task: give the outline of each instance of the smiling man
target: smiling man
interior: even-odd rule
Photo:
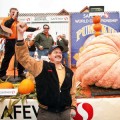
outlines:
[[[25,23],[20,23],[17,25],[18,31],[18,39],[16,45],[16,53],[17,59],[26,69],[32,73],[35,78],[36,86],[37,97],[39,106],[38,115],[37,119],[40,120],[70,120],[71,116],[75,115],[76,103],[75,95],[76,93],[76,83],[74,79],[72,70],[67,67],[66,67],[61,63],[62,59],[62,55],[63,47],[61,46],[56,45],[51,47],[49,50],[48,55],[49,60],[50,58],[50,62],[45,61],[43,60],[37,61],[29,55],[28,49],[24,43],[23,36]]]

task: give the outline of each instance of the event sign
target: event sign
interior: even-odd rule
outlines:
[[[87,98],[85,99],[77,99],[78,106],[77,107],[77,114],[74,118],[74,120],[118,120],[120,119],[120,115],[119,112],[120,106],[119,102],[120,98],[89,98],[89,99]]]
[[[78,58],[78,54],[80,50],[81,50],[83,45],[86,42],[84,41],[89,41],[93,39],[94,37],[94,32],[93,27],[92,16],[89,16],[89,13],[75,13],[71,15],[71,63],[72,65],[76,65],[76,62]],[[102,30],[101,31],[102,34],[107,33],[112,33],[119,32],[120,27],[119,12],[106,12],[105,11],[104,16],[101,17]]]
[[[22,105],[22,101],[21,101],[15,105],[13,107],[13,113],[11,114],[7,117],[4,116],[4,113],[7,109],[8,111],[10,99],[5,99],[3,102],[0,102],[0,120],[36,120],[37,118],[38,107],[38,103],[36,99],[27,99],[25,103],[23,104]],[[11,99],[13,101],[11,102],[15,101],[15,99]]]
[[[67,15],[63,16],[45,16],[47,15],[41,16],[36,16],[38,15],[34,16],[19,16],[18,20],[19,18],[19,21],[23,21],[27,23],[32,22],[30,23],[34,23],[41,22],[39,23],[46,22],[44,23],[49,22],[69,22],[70,20],[69,16],[68,15],[66,16]]]
[[[17,95],[18,91],[18,89],[0,89],[0,96],[13,96]]]
[[[119,101],[120,103],[120,99],[119,97],[117,98],[84,98],[77,99],[77,113],[75,117],[74,116],[74,120],[120,120],[120,116],[119,112],[120,110],[120,106]],[[10,99],[6,99],[2,102],[0,102],[0,120],[31,120],[35,120],[37,119],[38,109],[38,101],[35,99],[27,99],[25,103],[23,105],[21,101],[14,106],[13,109],[13,113],[8,116],[9,117],[4,117],[4,113],[6,109],[7,110],[9,106],[9,103]],[[14,99],[13,100],[14,102]]]

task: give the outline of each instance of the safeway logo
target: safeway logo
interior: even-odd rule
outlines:
[[[92,120],[93,116],[93,107],[88,103],[78,103],[77,109],[76,113],[77,111],[76,117],[75,115],[74,120]]]

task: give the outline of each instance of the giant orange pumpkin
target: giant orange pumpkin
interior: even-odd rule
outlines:
[[[4,83],[0,83],[0,89],[10,89],[14,88],[13,84],[9,82],[2,82]]]
[[[93,18],[92,19],[94,24],[100,23],[101,19],[101,17],[99,16],[93,16]]]
[[[18,92],[21,94],[28,94],[32,92],[34,92],[35,86],[33,80],[28,79],[24,79],[20,84],[18,87]]]
[[[120,33],[108,33],[94,38],[93,40],[88,43],[84,45],[84,50],[79,53],[79,58],[76,65],[77,69],[76,68],[75,76],[76,80],[80,80],[82,86],[94,85],[101,87],[117,89],[120,88]]]
[[[94,24],[93,27],[94,30],[97,31],[101,31],[102,27],[102,26],[99,22],[98,24]]]

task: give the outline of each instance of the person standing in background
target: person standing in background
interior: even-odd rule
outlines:
[[[50,29],[49,25],[45,24],[43,26],[43,32],[37,34],[35,38],[35,45],[38,49],[38,58],[41,59],[41,56],[47,56],[48,54],[49,48],[51,48],[51,47],[54,43],[53,37],[49,34],[49,29]]]
[[[28,34],[26,39],[25,40],[25,41],[27,45],[29,50],[30,56],[34,57],[34,56],[36,49],[34,42],[34,35],[32,34]]]
[[[68,40],[66,40],[66,38],[65,34],[61,35],[58,35],[57,38],[57,45],[59,45],[63,47],[64,49],[62,54],[63,56],[62,63],[68,67],[69,67],[68,62]]]
[[[17,37],[17,23],[19,23],[18,18],[19,13],[17,8],[10,8],[9,15],[8,17],[4,18],[1,24],[2,25],[7,27],[11,29],[13,33],[9,38],[6,38],[5,48],[5,52],[4,57],[1,64],[0,75],[0,80],[1,78],[4,82],[7,79],[6,72],[8,68],[10,61],[15,52],[15,45]],[[24,77],[25,79],[25,76],[23,72],[24,69],[22,65],[18,62],[17,69],[18,67],[18,76],[21,81]],[[38,27],[36,28],[28,27],[26,24],[26,27],[24,27],[25,30],[29,32],[33,32],[39,29]]]

